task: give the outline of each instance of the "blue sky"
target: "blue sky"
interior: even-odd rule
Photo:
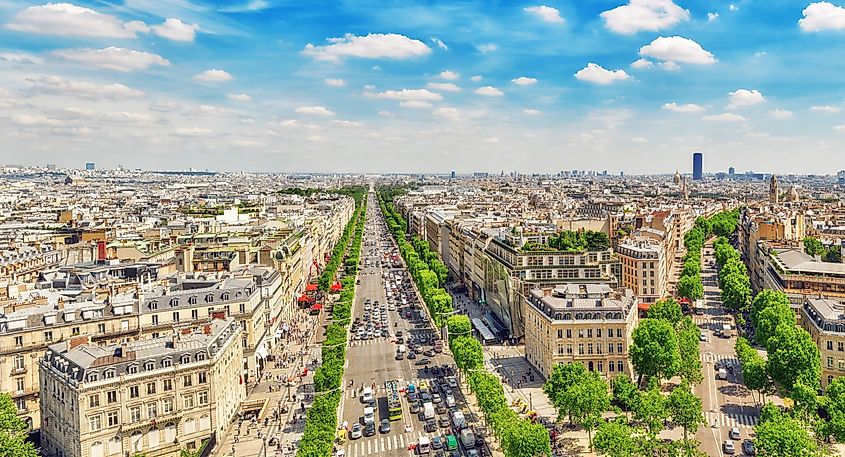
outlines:
[[[845,167],[841,152],[845,138],[843,74],[845,69],[845,2],[771,1],[577,0],[548,2],[484,1],[366,1],[310,2],[275,0],[216,1],[178,0],[85,1],[54,3],[0,0],[0,134],[4,139],[0,163],[80,165],[95,160],[100,167],[187,168],[258,171],[458,172],[487,171],[554,172],[565,169],[589,169],[643,173],[689,172],[691,151],[704,151],[706,171],[735,169],[789,173],[831,173]]]

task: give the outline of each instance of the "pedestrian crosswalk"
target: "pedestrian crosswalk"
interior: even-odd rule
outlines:
[[[728,414],[720,412],[706,412],[705,414],[708,427],[715,424],[720,427],[728,427],[751,428],[757,425],[758,419],[756,416],[745,414]]]
[[[407,449],[408,445],[418,442],[419,438],[423,433],[403,433],[401,434],[393,432],[393,433],[371,437],[364,437],[360,439],[348,442],[344,447],[347,457],[355,457],[371,455],[378,455],[389,451],[401,449]]]
[[[345,397],[350,398],[355,398],[361,394],[361,385],[357,380],[352,386],[348,386],[348,379],[347,382],[347,386],[345,390]],[[364,386],[373,388],[373,397],[386,396],[386,386],[382,383],[376,383],[374,389],[372,383],[365,383]],[[415,378],[410,380],[399,379],[400,390],[404,390],[409,383],[419,387],[424,382],[428,383],[426,379],[420,378]]]
[[[700,353],[700,360],[704,363],[714,363],[726,366],[739,366],[739,361],[734,355],[726,354]]]
[[[390,341],[390,338],[384,337],[371,338],[373,339],[362,340],[354,339],[348,342],[348,346],[351,347],[363,346],[377,344],[381,345],[386,343]]]

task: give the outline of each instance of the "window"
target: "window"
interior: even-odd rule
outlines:
[[[156,301],[152,301],[151,303],[150,301],[149,308],[152,310],[157,310],[158,306],[157,302]]]
[[[193,396],[191,395],[183,395],[183,407],[188,408],[192,408],[194,405],[193,400]]]
[[[130,374],[136,374],[138,371],[138,366],[136,365],[131,365],[127,367],[127,373]]]
[[[188,387],[192,386],[192,375],[184,375],[183,378],[183,387]]]
[[[614,344],[612,343],[608,343],[608,352],[609,354],[613,354],[614,352]]]
[[[198,384],[205,384],[207,381],[207,373],[203,372],[201,372],[197,374],[198,380]]]
[[[195,309],[191,311],[191,316],[193,320],[197,320],[198,318],[198,310]]]
[[[837,361],[838,367],[838,369],[841,370],[845,369],[845,360],[840,359]]]
[[[207,358],[206,357],[205,353],[201,352],[196,354],[196,360],[199,361],[203,361]]]
[[[148,403],[147,406],[147,417],[148,419],[152,419],[156,417],[157,415],[157,404],[153,402],[154,403]]]
[[[150,382],[146,384],[147,395],[151,395],[156,393],[156,383],[154,382]]]
[[[16,384],[16,389],[18,393],[20,393],[24,392],[25,388],[25,379],[23,378],[18,378],[15,380]]]
[[[624,353],[623,346],[623,344],[621,343],[617,343],[617,353],[622,354]]]
[[[578,351],[579,355],[583,355],[584,353],[584,344],[582,343],[578,343]]]
[[[165,367],[170,367],[172,364],[172,360],[168,358],[163,360],[162,359],[161,366],[167,368]]]
[[[100,398],[99,394],[89,395],[89,408],[95,408],[100,406]]]
[[[572,333],[571,329],[566,329],[566,338],[572,338]]]
[[[240,314],[244,314],[246,311],[245,303],[240,303],[239,306],[239,312]]]
[[[612,361],[608,363],[608,367],[610,372],[615,372],[615,366],[613,362]]]
[[[172,391],[173,389],[173,384],[171,379],[165,379],[161,382],[163,382],[163,391]]]
[[[44,339],[46,342],[50,342],[53,340],[53,336],[52,331],[45,331],[44,334]]]
[[[624,362],[620,360],[618,361],[617,362],[617,371],[621,373],[622,372],[624,372]]]
[[[73,327],[72,330],[72,336],[76,336],[80,335],[80,328],[78,327]]]
[[[837,350],[841,352],[845,351],[845,342],[840,341],[838,342],[837,343]]]
[[[97,325],[98,331],[101,335],[102,334],[106,333],[106,327],[105,323],[100,323]]]
[[[602,336],[602,332],[601,328],[597,328],[599,329],[596,329],[596,336],[597,338],[601,338]]]
[[[181,357],[180,362],[182,364],[186,364],[190,363],[190,356],[186,354]]]
[[[558,355],[564,355],[565,351],[564,353],[565,350],[563,345],[559,345],[558,348],[558,352],[557,350]]]
[[[557,338],[562,339],[563,337],[563,329],[558,329],[557,332]]]
[[[178,311],[172,313],[172,321],[175,322],[179,322],[179,313]]]
[[[588,343],[587,348],[588,346],[588,355],[592,355],[593,353],[593,343]]]
[[[97,415],[91,416],[88,418],[89,422],[89,430],[92,431],[97,431],[101,429],[101,415]]]
[[[173,412],[173,399],[171,398],[165,398],[167,399],[163,399],[162,403],[163,409],[162,407],[163,414],[169,414]]]
[[[603,361],[598,361],[597,364],[597,371],[602,372],[604,371],[603,366]]]
[[[139,390],[138,386],[130,386],[129,390],[130,398],[138,398],[139,396]]]
[[[607,331],[607,336],[610,338],[614,337],[613,336],[613,328],[608,328]]]
[[[603,344],[601,343],[597,343],[596,346],[596,353],[599,354],[603,354]]]
[[[572,344],[567,344],[566,347],[566,354],[568,355],[572,355],[573,351],[573,349]]]
[[[197,303],[197,299],[196,296],[190,296],[188,300],[189,304],[195,304]]]
[[[115,370],[113,369],[109,369],[104,372],[104,379],[111,379],[115,377]]]
[[[827,366],[828,368],[832,368],[833,366],[833,357],[827,357]]]
[[[111,411],[107,413],[107,425],[110,427],[114,427],[118,425],[119,425],[119,416],[117,411]]]
[[[204,405],[208,404],[208,393],[207,391],[203,391],[198,393],[198,404],[200,405]]]
[[[587,336],[588,338],[592,338],[593,336],[593,330],[591,329],[587,329]]]
[[[20,398],[15,399],[15,404],[18,410],[18,411],[22,412],[27,411],[26,399],[24,397],[20,397]]]
[[[86,378],[87,382],[93,382],[98,380],[100,378],[99,377],[97,372],[91,372],[87,374]]]
[[[159,324],[158,315],[153,315],[151,319],[152,319],[152,325],[156,326],[157,325]]]
[[[109,404],[116,403],[117,401],[117,392],[115,391],[109,391],[107,392],[106,393],[107,399],[107,403]]]
[[[828,375],[827,380],[828,385],[832,383],[833,379],[833,376],[832,375]]]
[[[155,363],[152,361],[146,361],[144,365],[144,370],[147,371],[151,371],[155,369]]]
[[[584,329],[578,329],[578,338],[584,338]]]
[[[826,343],[827,350],[833,350],[833,342],[830,340],[829,339]]]
[[[141,416],[140,407],[138,406],[133,406],[129,408],[130,414],[130,422],[134,422],[132,423],[138,422],[141,420]]]
[[[22,355],[16,355],[14,359],[14,370],[24,370],[25,368],[24,356]]]
[[[23,345],[23,336],[15,336],[14,339],[14,343],[16,347],[22,347]]]

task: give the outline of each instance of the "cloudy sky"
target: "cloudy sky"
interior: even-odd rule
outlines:
[[[589,169],[643,173],[689,172],[692,150],[705,152],[705,171],[735,169],[788,173],[833,173],[845,167],[845,58],[845,1],[758,0],[716,1],[669,0],[467,1],[327,1],[263,0],[223,1],[175,0],[91,0],[49,4],[19,0],[0,1],[0,163],[79,167],[92,160],[101,168],[197,169],[265,171],[449,172],[495,171],[554,172],[565,169]]]

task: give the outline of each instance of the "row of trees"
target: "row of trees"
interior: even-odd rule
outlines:
[[[347,330],[355,288],[354,276],[346,276],[342,282],[344,286],[338,301],[333,307],[332,311],[335,321],[326,328],[326,339],[322,342],[321,355],[321,366],[315,371],[313,379],[315,395],[313,403],[307,413],[306,424],[296,457],[330,457],[337,428],[337,410],[340,403],[342,392],[341,388],[346,354]],[[366,203],[363,190],[355,191],[356,211],[345,228],[343,235],[334,250],[332,258],[329,264],[334,266],[333,271],[328,281],[332,281],[341,257],[349,250],[349,256],[357,259],[360,253],[361,241],[365,219]],[[349,244],[349,237],[354,232],[353,242]],[[329,271],[328,266],[324,275]]]
[[[680,304],[671,298],[659,301],[650,307],[647,319],[642,320],[633,333],[633,343],[629,351],[631,361],[642,382],[642,377],[655,378],[659,381],[678,375],[688,384],[696,384],[702,381],[702,373],[699,346],[700,330],[689,316],[684,316]]]
[[[713,234],[723,237],[728,236],[733,233],[736,228],[738,220],[738,210],[720,212],[708,218],[700,217],[696,219],[694,226],[685,236],[684,241],[686,252],[683,258],[683,270],[678,283],[676,295],[694,301],[703,298],[704,294],[701,278],[701,251],[707,238]]]
[[[319,290],[323,292],[328,292],[336,277],[337,271],[347,250],[350,238],[362,213],[362,209],[365,208],[364,198],[366,193],[364,188],[358,187],[341,189],[339,192],[354,197],[356,208],[354,215],[347,224],[341,237],[333,249],[330,260],[326,265],[318,281]],[[353,256],[357,265],[359,254],[356,252]]]
[[[731,246],[727,238],[721,236],[714,241],[714,252],[718,269],[718,276],[723,305],[727,308],[744,314],[748,311],[751,303],[752,293],[748,271],[737,250]]]
[[[398,244],[400,253],[405,261],[419,291],[437,326],[441,327],[445,325],[447,316],[453,312],[452,297],[443,287],[446,283],[448,272],[446,265],[438,258],[436,252],[432,251],[427,242],[416,237],[412,238],[411,243],[406,240],[407,225],[395,209],[392,200],[396,195],[400,195],[400,191],[395,188],[381,188],[379,192],[379,203],[389,228],[395,237]]]
[[[471,329],[469,318],[464,315],[454,315],[449,317],[446,324],[449,334],[449,346],[458,368],[466,374],[471,390],[476,396],[479,406],[498,439],[506,457],[526,457],[551,456],[549,433],[544,426],[522,418],[508,406],[502,384],[497,376],[483,370],[484,359],[482,344],[470,335]]]
[[[579,230],[575,231],[569,230],[560,231],[556,236],[550,236],[548,242],[548,246],[561,251],[572,252],[597,251],[607,250],[610,246],[609,237],[604,232],[588,230]]]

